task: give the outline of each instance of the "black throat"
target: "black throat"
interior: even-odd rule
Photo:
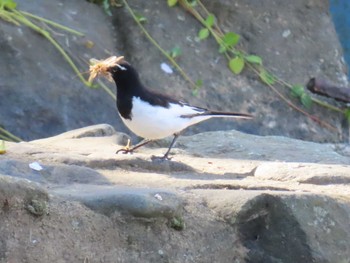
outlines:
[[[167,108],[169,107],[169,103],[178,103],[177,101],[169,97],[162,94],[157,93],[147,89],[141,82],[138,74],[134,68],[133,69],[128,63],[125,67],[125,70],[118,69],[112,72],[113,78],[116,84],[117,92],[117,108],[121,116],[125,119],[132,120],[132,102],[134,97],[137,97],[153,106],[159,106]]]

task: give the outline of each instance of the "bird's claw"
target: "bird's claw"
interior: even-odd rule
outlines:
[[[126,154],[131,153],[132,155],[133,151],[133,148],[130,147],[130,139],[128,139],[127,144],[127,145],[117,151],[116,154],[120,153],[121,152],[122,154]]]
[[[122,153],[123,154],[128,154],[128,153],[132,154],[134,152],[130,149],[126,149],[122,148],[123,149],[118,149],[120,150],[116,151],[116,154]]]

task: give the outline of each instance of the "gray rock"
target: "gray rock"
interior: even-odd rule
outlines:
[[[13,133],[26,140],[51,136],[68,130],[102,122],[108,122],[118,127],[122,127],[115,110],[115,101],[101,89],[90,89],[81,83],[68,64],[48,40],[32,30],[24,26],[18,27],[12,24],[1,21],[0,25],[1,37],[0,36],[2,61],[7,63],[0,63],[2,99],[0,115],[1,125]],[[114,42],[111,35],[111,23],[102,10],[95,5],[84,1],[80,2],[70,1],[39,1],[31,2],[18,0],[18,10],[26,11],[64,25],[83,33],[85,37],[79,37],[55,28],[51,34],[70,55],[82,72],[87,72],[90,57],[103,58],[109,56],[110,52],[114,53]],[[87,41],[92,41],[95,45],[91,48],[86,48]]]
[[[203,133],[188,137],[180,137],[178,146],[185,149],[193,154],[197,156],[205,156],[225,158],[235,158],[252,160],[297,162],[306,163],[310,162],[314,163],[337,164],[349,164],[349,157],[342,155],[336,151],[336,147],[332,144],[322,144],[292,139],[280,136],[256,136],[246,134],[233,130],[224,132],[211,132]]]
[[[94,125],[85,127],[78,129],[72,130],[61,134],[47,139],[40,139],[43,140],[53,140],[72,139],[76,139],[88,137],[97,137],[110,136],[115,134],[115,130],[114,129],[111,125],[105,124],[101,124],[97,125]]]
[[[0,255],[7,261],[14,258],[19,262],[29,258],[27,262],[40,262],[57,261],[64,256],[71,263],[87,257],[82,247],[100,256],[93,257],[99,261],[114,262],[116,257],[123,261],[178,262],[347,262],[350,247],[347,241],[350,237],[349,225],[350,205],[348,201],[350,168],[347,155],[341,155],[338,150],[342,145],[320,144],[273,136],[261,137],[233,131],[204,133],[182,138],[174,149],[173,161],[161,163],[152,163],[150,156],[164,152],[167,140],[142,148],[132,155],[116,155],[117,142],[124,143],[125,135],[117,133],[108,125],[96,125],[73,131],[49,138],[24,143],[7,143],[7,153],[0,156],[0,173],[6,174],[0,177],[0,209],[2,201],[4,214],[0,212]],[[27,165],[37,160],[44,169],[36,172]]]
[[[16,178],[11,177],[0,174],[0,208],[5,212],[11,209],[18,209],[25,208],[33,202],[39,202],[43,203],[49,201],[48,193],[39,185],[28,180]]]
[[[174,152],[173,161],[160,164],[151,161],[149,156],[164,153],[168,140],[141,149],[132,155],[115,155],[116,151],[126,143],[128,136],[113,130],[126,131],[116,113],[114,101],[101,90],[90,90],[82,85],[67,64],[47,41],[27,28],[0,22],[1,59],[0,66],[2,99],[0,105],[1,125],[25,139],[42,138],[75,128],[102,122],[111,124],[88,127],[49,138],[15,144],[7,142],[7,153],[0,156],[0,262],[239,262],[348,262],[350,251],[349,155],[345,147],[300,141],[277,136],[259,137],[233,131],[206,133],[181,138]],[[205,84],[196,98],[179,74],[166,75],[158,67],[165,60],[145,38],[124,8],[113,10],[114,16],[110,20],[98,6],[82,1],[18,1],[18,8],[56,21],[86,33],[86,38],[52,33],[72,55],[83,71],[87,70],[87,61],[90,57],[103,58],[112,54],[122,54],[139,69],[145,84],[159,91],[165,91],[175,97],[186,98],[191,104],[223,110],[252,112],[256,118],[252,121],[212,120],[191,128],[188,133],[210,130],[235,128],[260,135],[279,135],[324,142],[340,141],[338,134],[319,125],[291,109],[247,71],[236,77],[228,70],[226,61],[217,53],[217,44],[212,40],[197,42],[193,40],[201,26],[180,8],[168,8],[166,1],[130,1],[132,8],[148,18],[147,30],[167,50],[178,44],[184,55],[177,60],[193,79],[202,79]],[[304,84],[310,76],[324,75],[338,83],[347,84],[339,45],[327,9],[327,1],[261,1],[221,1],[203,1],[226,32],[235,31],[243,36],[240,44],[249,52],[263,57],[265,65],[288,82]],[[343,116],[329,112],[316,106],[310,111],[340,129]],[[28,164],[38,161],[45,168],[40,172],[29,169]],[[85,40],[92,40],[96,45],[90,49],[85,47]],[[290,91],[281,91],[287,97]]]
[[[301,183],[307,183],[315,185],[320,185],[349,184],[350,180],[349,167],[347,166],[322,165],[318,164],[302,163],[263,163],[256,168],[254,172],[254,177],[265,180],[288,181],[293,181]]]
[[[53,191],[57,195],[62,196],[70,200],[79,201],[94,211],[110,216],[116,212],[127,213],[136,217],[151,218],[155,218],[162,217],[170,219],[182,215],[183,201],[175,194],[165,190],[158,189],[144,189],[130,188],[111,186],[99,186],[90,184],[89,186],[83,185],[75,185],[62,188],[58,188]]]
[[[190,128],[187,134],[213,130],[229,130],[234,129],[258,135],[278,135],[321,142],[336,142],[347,137],[340,138],[343,116],[315,105],[311,113],[335,126],[339,133],[326,129],[302,114],[293,110],[274,92],[259,81],[257,76],[248,70],[239,75],[233,75],[227,67],[227,60],[218,53],[218,44],[212,39],[198,42],[194,40],[202,26],[179,7],[169,8],[165,2],[158,2],[151,5],[146,1],[135,1],[129,1],[133,9],[148,18],[147,28],[153,38],[167,50],[179,45],[183,55],[178,58],[178,62],[193,80],[202,79],[204,84],[197,96],[192,96],[189,84],[176,73],[171,75],[166,74],[160,70],[160,64],[165,60],[143,34],[139,34],[139,29],[135,23],[126,23],[130,18],[130,14],[124,9],[117,9],[114,13],[114,25],[121,31],[117,31],[118,42],[127,58],[137,67],[146,85],[160,91],[166,90],[171,96],[184,99],[194,105],[208,107],[217,110],[250,112],[256,117],[251,121],[234,121],[227,119],[213,119]],[[309,0],[307,6],[304,0],[299,0],[287,3],[281,1],[261,0],[258,4],[254,1],[243,1],[221,0],[219,1],[203,1],[206,6],[216,17],[224,32],[236,32],[242,36],[239,46],[246,52],[262,56],[265,66],[278,76],[290,83],[304,85],[311,76],[325,76],[337,83],[347,84],[346,72],[341,49],[331,18],[328,14],[328,1]],[[283,95],[290,98],[290,89],[278,89]],[[284,30],[290,30],[291,34],[287,39],[282,36]],[[291,98],[292,102],[303,108],[299,101]],[[178,16],[184,16],[186,20],[179,20]]]
[[[349,205],[342,204],[332,198],[321,195],[307,194],[296,194],[288,192],[268,193],[257,191],[243,191],[195,190],[196,195],[204,196],[209,208],[213,209],[232,226],[236,228],[241,240],[248,249],[247,262],[347,262],[350,251],[350,246],[347,241],[350,237],[350,233],[347,222],[350,218]]]
[[[43,165],[43,170],[39,171],[34,170],[29,167],[29,162],[25,162],[14,160],[4,159],[0,161],[0,173],[8,176],[17,177],[36,182],[43,184],[54,184],[58,185],[62,184],[64,185],[76,183],[84,184],[85,183],[105,184],[109,184],[108,180],[105,179],[101,174],[94,170],[89,168],[73,165]]]
[[[193,80],[202,79],[204,85],[194,97],[189,86],[177,71],[171,75],[162,72],[159,65],[166,60],[160,53],[143,35],[125,8],[113,9],[113,18],[107,17],[99,6],[83,1],[58,1],[39,0],[33,2],[18,0],[18,9],[46,18],[83,32],[86,37],[77,37],[56,29],[52,34],[72,56],[82,72],[87,72],[89,58],[105,58],[112,54],[123,55],[140,71],[141,77],[146,85],[199,106],[209,107],[217,110],[250,112],[256,116],[253,121],[234,121],[226,119],[214,119],[190,128],[187,134],[211,130],[226,130],[237,129],[258,135],[281,135],[308,140],[333,142],[343,140],[346,136],[340,137],[337,132],[322,127],[298,112],[294,111],[273,92],[259,81],[256,76],[246,71],[237,76],[231,73],[224,57],[217,53],[218,46],[212,38],[198,43],[194,39],[202,26],[180,7],[169,8],[166,2],[130,1],[131,8],[148,18],[147,30],[167,51],[178,45],[184,54],[177,61]],[[25,140],[47,137],[69,130],[97,123],[106,122],[123,132],[127,131],[116,113],[114,101],[103,91],[86,88],[74,74],[67,63],[53,46],[40,35],[25,27],[17,27],[3,21],[0,25],[1,37],[0,66],[2,98],[0,114],[1,126]],[[280,4],[276,1],[262,0],[260,4],[226,0],[222,1],[204,1],[210,12],[214,13],[225,32],[234,31],[242,35],[240,44],[245,51],[262,57],[267,68],[291,84],[305,84],[310,76],[325,75],[337,83],[347,84],[340,46],[329,15],[327,1],[310,0],[307,5],[301,0]],[[334,113],[315,105],[312,114],[336,127],[340,135],[343,118],[342,114]],[[95,44],[92,48],[85,47],[88,40]],[[292,33],[287,37],[281,36],[287,30]],[[288,97],[290,90],[282,90],[283,94]],[[114,91],[115,87],[112,83],[108,86]],[[295,104],[302,107],[298,101],[292,99]]]

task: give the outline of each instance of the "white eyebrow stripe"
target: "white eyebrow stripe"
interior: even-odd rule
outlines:
[[[121,69],[122,70],[128,70],[126,68],[118,64],[117,63],[117,67]]]

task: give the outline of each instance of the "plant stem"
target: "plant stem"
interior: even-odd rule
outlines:
[[[55,27],[66,31],[73,34],[80,36],[84,36],[84,34],[80,32],[64,26],[62,25],[47,19],[40,17],[24,11],[18,11],[25,16],[36,19],[37,20],[41,21],[47,24],[51,25]]]
[[[290,101],[281,93],[272,85],[268,83],[266,83],[276,94],[292,108],[302,113],[306,116],[312,120],[329,129],[333,131],[338,132],[337,128],[333,126],[328,123],[323,121],[316,117],[303,110],[294,104]],[[252,65],[248,64],[251,69],[258,75],[259,75],[259,71],[254,67]]]
[[[204,26],[209,30],[211,34],[219,45],[221,39],[224,35],[220,28],[216,23],[214,24],[215,30],[211,26],[207,26],[204,19],[200,13],[194,8],[188,4],[186,0],[179,0],[180,5],[187,11],[191,14]],[[322,121],[314,116],[310,114],[298,107],[281,94],[273,85],[266,83],[266,85],[270,88],[284,101],[291,107],[296,110],[302,113],[311,119],[315,121],[321,125],[326,127],[334,131],[338,130],[333,126],[328,123]],[[334,111],[344,114],[344,110],[340,109],[337,107],[329,104],[325,102],[319,100],[315,98],[311,98],[313,102],[317,103],[319,105],[327,108]],[[290,84],[266,70],[270,74],[275,78],[278,83],[292,90],[292,85]],[[248,54],[242,50],[238,50],[234,47],[230,47],[229,50],[234,54],[239,54],[239,53],[243,55],[243,57]],[[209,11],[206,8],[200,0],[197,0],[198,5],[204,12],[206,16],[210,15]],[[255,73],[259,76],[259,72],[254,65],[246,61],[246,63],[253,71]],[[229,61],[232,57],[226,51],[224,54]]]
[[[48,31],[44,30],[30,21],[23,15],[18,11],[14,10],[12,10],[11,14],[14,19],[21,23],[25,25],[44,36],[46,39],[50,41],[53,46],[57,49],[68,63],[76,74],[77,74],[79,78],[86,86],[91,87],[91,83],[85,80],[81,73],[72,60],[67,54],[57,41],[54,39]]]
[[[125,0],[123,0],[124,3],[127,9],[132,16],[135,21],[141,29],[142,31],[152,44],[156,46],[160,51],[176,68],[180,73],[191,85],[195,90],[197,88],[197,86],[184,71],[172,57],[156,42],[139,21],[136,16],[134,12],[130,7],[127,1]]]
[[[23,141],[20,138],[14,135],[1,127],[0,126],[0,131],[2,134],[0,135],[3,140],[13,141],[18,142]]]

